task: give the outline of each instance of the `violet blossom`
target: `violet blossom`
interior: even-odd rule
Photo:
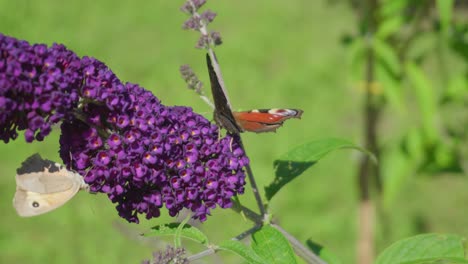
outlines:
[[[17,138],[18,132],[24,130],[26,141],[41,140],[51,132],[51,126],[61,121],[60,155],[67,167],[80,173],[93,192],[106,193],[111,201],[115,203],[120,216],[131,222],[139,222],[138,215],[143,213],[147,219],[160,216],[160,210],[164,205],[173,217],[184,208],[190,209],[194,218],[204,221],[214,207],[228,208],[232,206],[231,197],[244,192],[245,178],[243,168],[249,161],[239,144],[238,136],[229,134],[220,138],[218,127],[188,107],[163,105],[152,93],[135,84],[121,82],[105,64],[91,57],[80,58],[62,45],[55,44],[49,47],[43,44],[33,44],[0,34],[0,138],[6,143]]]

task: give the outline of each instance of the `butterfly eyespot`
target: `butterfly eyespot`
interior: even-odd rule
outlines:
[[[39,207],[39,203],[35,201],[32,203],[32,206],[35,208]]]

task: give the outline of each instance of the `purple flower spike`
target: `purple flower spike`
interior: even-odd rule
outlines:
[[[82,70],[79,57],[61,45],[55,44],[49,48],[42,44],[30,45],[26,41],[22,41],[0,34],[0,139],[6,143],[11,139],[16,139],[19,130],[26,130],[25,136],[27,143],[36,140],[41,140],[50,133],[50,126],[61,120],[70,118],[78,103],[78,89],[83,80]]]
[[[229,198],[244,191],[245,177],[243,166],[248,163],[248,159],[240,148],[239,137],[229,135],[219,140],[218,128],[203,117],[193,112],[191,108],[178,106],[170,107],[164,105],[150,92],[135,84],[121,82],[102,62],[90,57],[80,58],[63,46],[55,44],[49,48],[43,44],[33,45],[0,34],[0,138],[6,142],[17,137],[17,131],[24,130],[26,141],[41,140],[50,133],[52,125],[61,122],[60,155],[67,167],[81,173],[92,191],[106,193],[111,201],[116,204],[119,215],[130,222],[139,222],[138,214],[143,214],[148,219],[159,216],[161,207],[166,207],[170,216],[175,216],[184,208],[192,210],[194,218],[205,221],[211,210],[218,206],[224,208],[232,206]],[[195,1],[195,7],[200,7],[204,1]]]

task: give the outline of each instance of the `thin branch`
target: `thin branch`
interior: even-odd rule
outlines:
[[[234,205],[231,209],[239,213],[241,212],[250,220],[257,224],[262,224],[263,222],[263,217],[250,209],[237,203],[234,203]]]
[[[231,240],[235,240],[238,241],[242,240],[248,236],[252,234],[260,229],[263,226],[258,224],[253,227],[240,234]]]
[[[276,223],[272,222],[270,225],[279,231],[287,238],[297,255],[301,257],[305,262],[313,264],[327,264],[322,259],[313,252],[306,247],[299,241],[293,236]],[[235,202],[235,205],[231,208],[237,212],[244,212],[245,216],[250,220],[258,224],[262,222],[263,220],[262,216],[254,212],[248,208],[241,205]]]
[[[187,257],[187,260],[190,262],[200,259],[206,256],[212,255],[216,253],[216,250],[213,248],[209,248],[205,250],[191,256]]]
[[[200,98],[206,103],[213,109],[215,109],[215,106],[214,105],[209,98],[202,94],[199,94]]]
[[[214,254],[218,251],[219,251],[217,247],[215,246],[211,246],[205,250],[193,255],[188,257],[187,259],[190,261],[194,261],[198,259],[200,259],[206,256],[208,256]],[[237,237],[232,238],[232,240],[238,241],[242,240],[246,237],[250,235],[261,228],[261,225],[257,225],[253,227],[236,236]]]
[[[301,257],[302,259],[308,263],[313,264],[327,264],[325,261],[320,258],[313,252],[306,247],[298,240],[281,227],[278,225],[273,223],[270,225],[279,231],[288,239],[297,255]]]
[[[252,171],[252,170],[249,163],[246,166],[246,170],[252,189],[253,193],[257,203],[258,209],[259,207],[260,213],[263,217],[264,216],[266,215],[266,211],[261,197]],[[241,138],[239,134],[239,143],[241,147],[244,151],[244,153],[246,153],[245,148],[244,146]]]
[[[364,109],[365,147],[370,151],[379,159],[379,151],[377,131],[378,123],[382,106],[379,102],[379,97],[370,92],[370,86],[375,80],[375,70],[376,56],[373,44],[373,39],[378,28],[377,11],[378,5],[377,0],[367,0],[365,6],[363,21],[367,26],[367,32],[366,36],[368,45],[367,52],[365,77],[366,85],[366,93]],[[371,180],[375,178],[377,190],[381,191],[381,182],[379,173],[379,169],[376,164],[372,163],[367,155],[362,157],[359,167],[358,176],[359,206],[357,253],[357,263],[364,264],[368,264],[372,263],[374,255],[374,221],[373,206],[371,202]]]

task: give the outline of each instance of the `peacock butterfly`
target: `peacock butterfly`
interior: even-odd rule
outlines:
[[[230,104],[221,74],[219,65],[215,53],[211,51],[206,56],[209,75],[215,108],[214,113],[214,118],[216,123],[232,133],[240,133],[246,131],[258,133],[265,132],[273,132],[282,125],[285,120],[292,118],[300,118],[303,112],[301,109],[258,109],[247,111],[233,112]]]

